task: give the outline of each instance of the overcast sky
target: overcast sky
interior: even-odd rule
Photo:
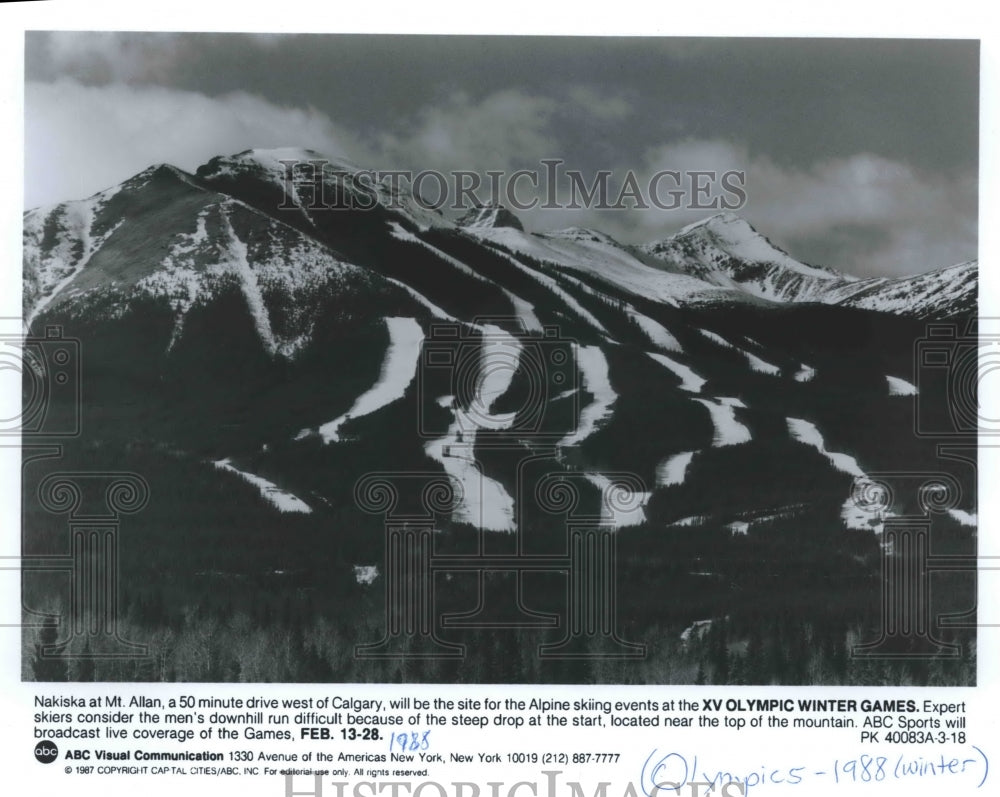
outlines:
[[[211,157],[253,147],[304,146],[372,168],[495,170],[536,167],[543,158],[559,158],[589,176],[602,169],[648,176],[659,170],[744,170],[748,202],[738,212],[797,258],[866,275],[918,272],[977,257],[978,45],[972,41],[339,36],[329,35],[29,33],[26,42],[26,207],[84,197],[161,161],[192,171]],[[660,239],[706,214],[706,210],[642,211],[537,211],[523,216],[532,230],[583,225],[598,227],[629,243]]]

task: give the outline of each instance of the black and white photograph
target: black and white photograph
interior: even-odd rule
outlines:
[[[0,432],[21,437],[21,679],[25,682],[832,686],[976,686],[980,442],[998,428],[978,402],[980,358],[997,340],[979,319],[980,43],[973,39],[26,31],[24,45],[23,324],[0,333],[0,368],[20,370],[21,397]]]

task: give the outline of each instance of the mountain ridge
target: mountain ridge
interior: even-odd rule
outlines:
[[[271,647],[293,636],[344,680],[462,680],[433,660],[386,671],[355,654],[395,621],[386,602],[394,592],[389,533],[418,531],[445,561],[500,556],[505,572],[484,568],[436,578],[433,627],[440,638],[466,643],[474,660],[496,659],[498,639],[509,643],[516,680],[692,682],[706,652],[684,630],[705,621],[755,656],[749,638],[764,616],[775,619],[773,678],[798,654],[787,644],[785,613],[794,612],[803,643],[820,627],[838,650],[873,631],[880,619],[882,557],[893,554],[887,521],[926,513],[918,491],[897,489],[885,507],[858,498],[877,478],[944,472],[957,488],[933,506],[937,554],[975,555],[976,470],[938,455],[939,430],[955,432],[945,368],[925,369],[913,353],[927,326],[912,311],[916,298],[934,320],[969,321],[975,309],[975,265],[965,264],[919,281],[849,280],[793,262],[734,217],[696,224],[656,259],[598,231],[575,228],[536,235],[505,223],[497,208],[480,209],[461,227],[384,192],[370,208],[313,208],[311,174],[290,190],[273,154],[249,151],[194,175],[161,165],[85,200],[25,213],[25,305],[30,325],[80,342],[82,402],[67,390],[52,390],[47,425],[78,417],[81,433],[63,438],[63,457],[24,460],[25,540],[33,554],[63,555],[66,520],[38,504],[39,486],[51,472],[135,472],[152,486],[148,510],[121,525],[122,604],[136,639],[189,639],[193,628],[281,629]],[[650,644],[649,661],[607,663],[600,639],[586,642],[598,665],[570,650],[570,662],[528,661],[533,644],[555,644],[570,622],[567,573],[513,572],[521,556],[564,561],[581,526],[615,551],[622,634]],[[243,680],[246,658],[238,644],[207,656],[228,670],[179,664],[176,679]],[[25,605],[53,606],[54,588],[25,574]],[[961,612],[968,589],[947,596],[940,614]],[[822,282],[835,282],[826,302],[799,301]],[[26,403],[47,370],[24,372]],[[297,635],[274,617],[315,619]],[[497,590],[513,598],[522,615],[496,608]],[[385,483],[385,507],[360,488]],[[40,358],[62,343],[47,338],[36,346]],[[713,641],[714,669],[728,649]],[[324,639],[339,652],[318,653]],[[825,679],[848,679],[836,668]]]
[[[339,233],[329,235],[330,215],[347,212],[322,208],[320,203],[345,198],[355,201],[364,193],[365,210],[381,217],[372,227],[394,219],[418,235],[433,230],[456,230],[492,245],[526,254],[563,270],[580,271],[641,295],[646,292],[669,304],[711,301],[823,302],[926,318],[944,317],[968,311],[976,305],[978,261],[970,261],[904,277],[860,278],[829,267],[808,265],[795,260],[737,215],[726,211],[690,224],[668,238],[639,245],[624,245],[599,230],[576,228],[536,233],[527,232],[516,215],[502,205],[481,204],[453,224],[436,211],[425,210],[406,191],[390,191],[386,184],[366,185],[362,190],[341,178],[362,171],[345,160],[332,161],[311,150],[288,148],[273,150],[247,150],[236,155],[213,157],[192,175],[167,163],[151,166],[131,178],[85,199],[25,211],[25,316],[30,319],[72,285],[111,236],[110,229],[99,234],[84,222],[122,191],[132,194],[148,182],[170,176],[194,189],[209,191],[246,203],[279,223],[291,225],[331,248],[333,257],[349,261],[358,259],[354,251],[342,251]],[[287,164],[309,162],[335,165],[339,178],[324,178],[319,196],[314,172],[307,170],[290,180]],[[652,274],[653,269],[688,279],[672,280]],[[63,240],[46,240],[58,235],[62,225]]]

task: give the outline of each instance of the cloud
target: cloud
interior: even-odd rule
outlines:
[[[820,238],[817,255],[822,256],[826,245],[830,264],[861,274],[907,274],[926,270],[977,257],[978,181],[974,174],[947,175],[922,173],[907,164],[863,152],[850,157],[822,162],[807,171],[784,170],[767,163],[759,165],[759,176],[748,173],[748,214],[756,218],[758,205],[761,225],[785,241],[790,249],[809,244],[811,238]],[[844,247],[838,252],[825,242],[835,240],[839,229],[856,233],[842,238]]]
[[[644,180],[660,169],[726,171],[744,171],[747,203],[737,211],[761,231],[796,257],[866,275],[915,273],[977,256],[977,180],[974,174],[949,175],[924,173],[903,162],[867,153],[820,161],[805,168],[779,166],[766,156],[750,154],[747,148],[727,141],[690,139],[653,148],[645,156]],[[711,214],[710,210],[652,210],[605,219],[619,226],[619,233],[632,241],[661,237],[682,225]],[[689,190],[685,205],[692,200]]]
[[[154,163],[168,162],[190,171],[214,156],[254,147],[300,146],[378,169],[511,170],[522,167],[542,171],[541,159],[564,158],[566,168],[580,168],[588,186],[599,168],[613,171],[612,199],[629,167],[622,150],[611,146],[634,112],[629,101],[577,86],[556,98],[515,90],[498,91],[476,99],[460,92],[397,121],[393,131],[366,137],[313,108],[285,107],[243,91],[212,98],[199,92],[117,83],[95,87],[64,79],[49,83],[31,80],[25,87],[26,168],[25,201],[27,207],[86,196],[129,177]],[[635,169],[642,187],[659,170],[744,171],[748,202],[740,210],[759,230],[799,259],[834,266],[861,275],[914,273],[977,256],[977,180],[975,174],[926,173],[902,161],[867,153],[819,161],[807,166],[778,165],[766,155],[724,139],[684,139],[648,149]],[[598,227],[629,243],[663,238],[687,223],[708,216],[712,210],[581,210],[535,210],[521,214],[530,229],[549,229],[574,225]],[[64,38],[60,57],[67,61],[91,57],[94,39],[83,37],[78,45]],[[105,60],[127,66],[128,48],[123,45]],[[586,152],[578,147],[597,138],[602,146]]]
[[[32,66],[51,78],[57,75],[72,76],[88,83],[143,81],[161,79],[183,55],[183,39],[180,34],[102,31],[51,31],[28,34],[39,39],[26,49],[32,58]]]
[[[191,33],[127,31],[33,31],[27,33],[26,64],[29,79],[55,80],[61,77],[72,78],[91,85],[114,83],[148,84],[164,84],[193,63],[204,62],[208,53],[216,55],[223,49],[239,52],[243,58],[251,59],[272,53],[287,39],[287,35],[271,33]]]
[[[251,147],[304,146],[332,156],[363,157],[363,149],[349,133],[337,127],[327,116],[313,109],[281,107],[248,93],[234,93],[214,98],[195,92],[155,87],[135,87],[118,84],[96,87],[62,79],[54,83],[28,82],[25,92],[25,208],[87,196],[127,178],[154,163],[166,162],[191,171],[215,155],[234,153]]]
[[[425,107],[415,121],[403,120],[399,130],[381,137],[379,144],[383,155],[393,166],[414,169],[468,170],[482,172],[488,169],[511,169],[521,165],[536,164],[539,160],[557,150],[558,144],[550,129],[551,116],[557,108],[554,100],[513,90],[504,90],[474,101],[464,93],[453,94],[444,104]]]
[[[587,139],[598,128],[619,132],[621,122],[633,113],[633,106],[626,98],[581,85],[570,87],[557,97],[509,89],[493,92],[475,99],[463,92],[454,93],[444,102],[426,106],[413,118],[400,119],[396,130],[380,138],[381,157],[416,170],[428,168],[479,171],[536,167],[542,158],[565,157],[570,160],[579,148],[577,138]]]
[[[533,165],[559,147],[549,128],[555,101],[514,91],[500,91],[475,102],[462,93],[451,96],[445,103],[423,108],[415,118],[401,119],[397,130],[368,140],[332,121],[329,116],[313,108],[283,107],[243,91],[212,98],[202,93],[154,86],[115,84],[91,86],[65,78],[54,82],[29,81],[25,93],[26,174],[25,207],[84,197],[127,178],[154,163],[167,162],[189,171],[216,155],[233,153],[251,147],[298,146],[379,169],[504,170]],[[90,50],[92,40],[84,37],[81,50],[71,50],[74,58],[83,58]]]
[[[569,89],[568,96],[573,105],[579,106],[573,111],[582,111],[598,119],[620,121],[628,117],[633,111],[632,105],[623,97],[599,92],[588,86],[576,86]]]

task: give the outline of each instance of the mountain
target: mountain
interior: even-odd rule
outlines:
[[[748,222],[732,213],[721,213],[686,227],[667,239],[637,247],[639,251],[653,258],[666,268],[688,274],[716,285],[738,288],[756,296],[781,302],[819,302],[844,305],[920,318],[941,318],[974,311],[977,300],[977,262],[972,261],[922,274],[898,278],[879,278],[861,279],[830,268],[807,265],[795,260],[754,229]]]
[[[501,205],[491,204],[485,204],[471,209],[457,222],[458,226],[468,229],[489,229],[501,227],[509,227],[523,232],[523,226],[517,216]]]
[[[174,316],[169,348],[182,334],[186,318],[192,310],[211,303],[216,296],[235,290],[242,295],[264,347],[270,353],[292,354],[306,343],[322,309],[323,297],[335,294],[340,298],[355,292],[400,292],[367,271],[337,259],[329,249],[277,218],[269,217],[233,197],[204,188],[189,175],[170,166],[158,166],[142,173],[123,184],[84,200],[31,211],[24,216],[25,317],[31,321],[43,312],[57,309],[75,316],[119,316],[126,305],[142,300],[155,303]]]
[[[976,313],[978,293],[978,261],[969,261],[922,274],[897,278],[869,278],[832,288],[823,296],[824,301],[881,312],[887,312],[930,320]]]
[[[737,651],[774,617],[806,636],[827,634],[833,652],[872,631],[879,618],[881,557],[890,553],[885,521],[917,511],[919,496],[901,491],[879,512],[859,505],[854,491],[874,474],[943,470],[960,490],[935,518],[946,551],[975,551],[975,472],[959,459],[942,461],[937,437],[913,432],[953,424],[947,392],[913,358],[927,319],[966,325],[975,315],[975,263],[899,280],[864,280],[796,262],[735,215],[714,216],[656,244],[632,248],[597,230],[576,228],[533,235],[503,206],[481,206],[453,223],[389,184],[374,184],[364,170],[302,150],[283,149],[214,158],[191,175],[171,166],[154,167],[88,199],[29,211],[24,216],[24,312],[35,332],[56,325],[81,344],[82,434],[64,439],[62,460],[25,459],[25,543],[33,553],[59,555],[66,531],[36,500],[38,485],[53,470],[132,470],[148,480],[153,498],[121,543],[122,592],[130,633],[144,639],[175,633],[168,656],[179,680],[250,678],[693,681],[699,667],[724,681],[718,640],[695,643],[688,630],[710,618]],[[433,510],[435,556],[495,555],[509,564],[494,574],[460,569],[441,575],[433,625],[439,638],[470,645],[465,665],[371,665],[343,652],[379,639],[386,612],[386,517],[369,509],[362,486],[375,475],[392,483],[394,512],[412,522],[428,504],[427,479],[445,480],[454,498]],[[509,563],[520,556],[562,556],[573,520],[544,487],[572,488],[576,515],[615,531],[622,635],[650,643],[648,657],[625,665],[548,664],[519,652],[551,641],[568,622],[565,573],[522,573]],[[290,670],[251,656],[242,642],[197,658],[208,618],[256,629],[275,645],[279,629],[300,628]],[[833,683],[868,677],[827,651],[815,666]],[[50,582],[25,578],[25,606],[59,599]],[[961,608],[968,584],[945,593],[937,610]],[[796,679],[770,660],[762,679]],[[777,630],[771,642],[791,656],[793,641]],[[54,391],[51,419],[71,414]],[[513,616],[497,599],[517,595]]]
[[[722,213],[688,226],[670,238],[638,248],[663,263],[713,284],[739,288],[757,296],[776,301],[817,301],[833,285],[849,282],[853,279],[831,269],[819,268],[798,262],[757,232],[748,222],[732,213]]]

